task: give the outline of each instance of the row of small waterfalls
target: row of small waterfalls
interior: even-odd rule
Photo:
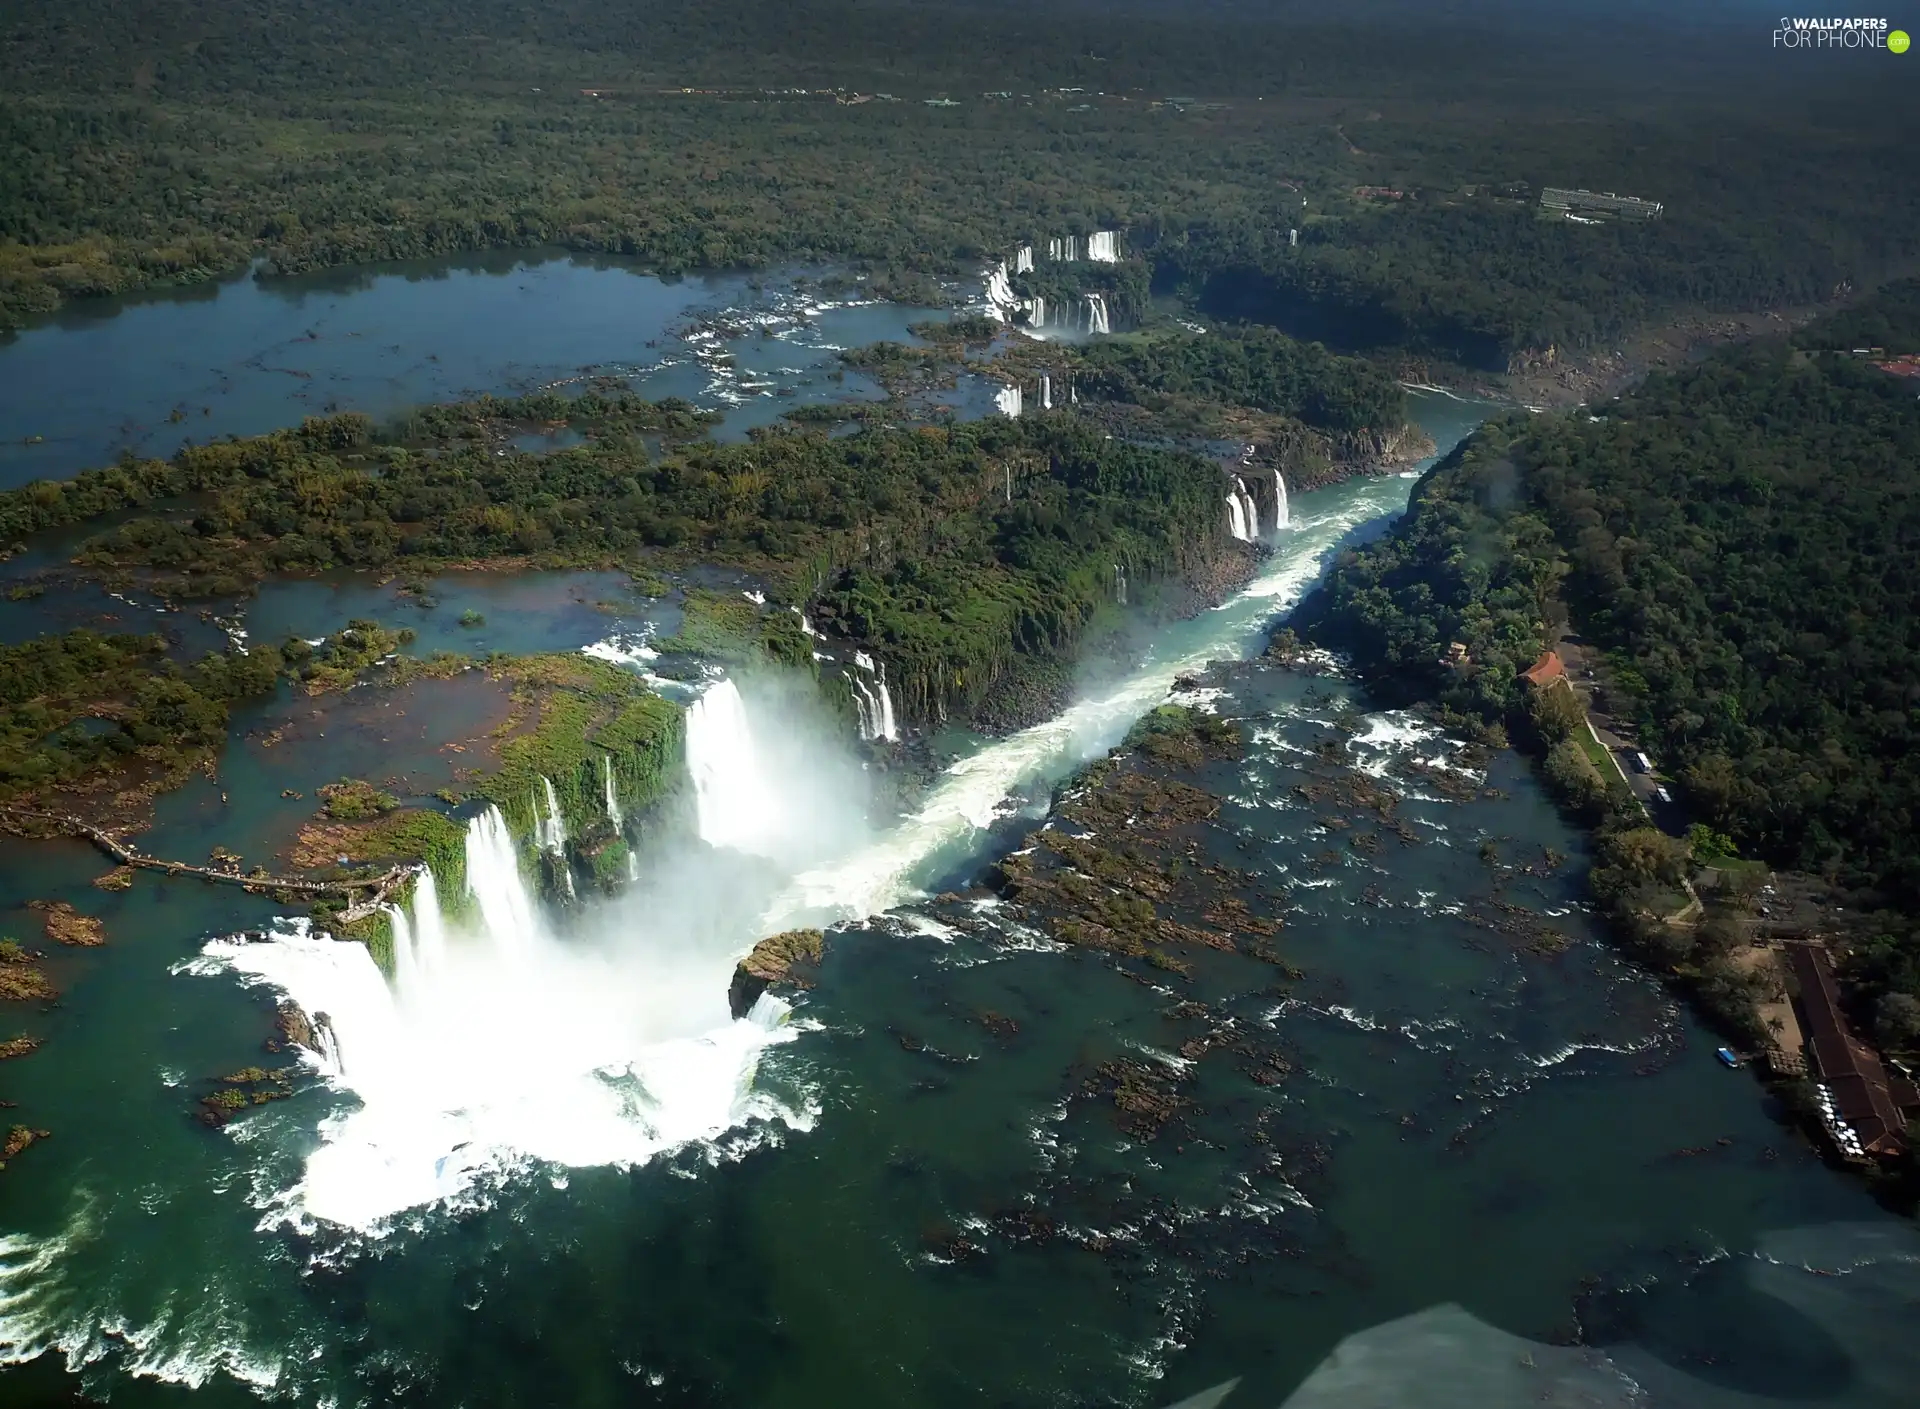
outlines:
[[[1117,263],[1121,257],[1120,235],[1115,231],[1098,231],[1086,236],[1070,236],[1050,238],[1045,244],[1046,260],[1053,263],[1072,262]],[[1035,245],[1023,244],[1015,250],[1011,262],[1014,274],[1032,272],[1036,262]]]
[[[1050,411],[1057,405],[1078,404],[1077,391],[1069,377],[1064,399],[1058,399],[1051,373],[1040,373],[1031,383],[1015,382],[1005,384],[995,394],[995,407],[1002,415],[1016,419],[1027,411],[1028,388],[1031,384],[1035,406],[1042,411]]]
[[[1248,489],[1244,477],[1237,475],[1233,476],[1230,489],[1225,498],[1230,536],[1239,541],[1253,542],[1267,532],[1277,532],[1292,526],[1287,487],[1281,472],[1276,468],[1272,473],[1274,489],[1274,518],[1270,527],[1262,527],[1262,508]]]
[[[985,271],[984,313],[997,320],[1020,325],[1037,333],[1052,332],[1087,336],[1111,333],[1111,313],[1104,294],[1092,293],[1077,296],[1064,302],[1039,295],[1023,296],[1013,288],[1013,278],[1035,272],[1037,251],[1032,243],[1019,246],[1009,259],[998,261]],[[1122,253],[1119,232],[1101,231],[1085,236],[1069,236],[1050,239],[1045,244],[1046,263],[1118,263]]]

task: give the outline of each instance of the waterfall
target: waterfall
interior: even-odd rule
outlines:
[[[1123,566],[1119,564],[1114,564],[1115,599],[1118,605],[1124,607],[1128,604],[1127,591],[1128,585],[1126,572]]]
[[[1061,262],[1066,258],[1065,249],[1062,239],[1056,238],[1049,238],[1047,259],[1052,262]]]
[[[468,894],[478,905],[484,928],[497,949],[518,953],[528,951],[542,934],[533,901],[521,875],[518,851],[499,808],[491,806],[469,821],[465,846]]]
[[[562,887],[570,898],[575,894],[571,869],[566,858],[567,834],[552,782],[543,775],[541,779],[546,811],[544,821],[540,816],[540,797],[534,798],[535,840],[539,849],[553,858]]]
[[[1034,267],[1034,253],[1031,245],[1024,245],[1015,250],[1014,273],[1030,273]]]
[[[690,707],[687,722],[686,757],[696,794],[699,836],[710,845],[763,854],[775,834],[783,812],[773,779],[763,767],[742,697],[733,681],[722,678],[705,691]]]
[[[862,741],[870,741],[877,737],[879,712],[877,702],[865,682],[857,674],[848,677],[853,693],[856,710],[859,736]]]
[[[1044,297],[1036,295],[1026,305],[1029,325],[1036,329],[1044,329],[1047,319],[1047,309]]]
[[[1040,393],[1041,407],[1043,411],[1052,409],[1052,396],[1051,379],[1049,374],[1042,373],[1040,377]]]
[[[1276,532],[1291,527],[1290,507],[1287,489],[1281,472],[1276,468],[1274,475],[1277,508],[1275,528]]]
[[[541,849],[557,856],[563,855],[567,837],[565,826],[558,804],[555,790],[550,780],[543,775],[541,779],[545,808],[545,817],[541,818],[541,796],[534,799],[535,830],[536,843]]]
[[[1229,535],[1236,540],[1245,541],[1251,536],[1247,530],[1240,502],[1236,495],[1228,494],[1225,499],[1229,518]]]
[[[603,754],[603,778],[606,810],[611,824],[615,831],[619,832],[623,826],[623,815],[617,796],[613,764],[611,754]]]
[[[1259,534],[1259,521],[1258,508],[1239,477],[1233,479],[1233,489],[1226,498],[1229,515],[1229,534],[1239,541],[1253,541]]]
[[[441,963],[435,962],[438,908],[429,876],[420,875],[409,915],[395,918],[396,952],[415,956],[402,990],[387,982],[365,947],[316,934],[303,923],[276,922],[268,937],[213,940],[197,963],[271,986],[307,1016],[313,1035],[301,1058],[340,1093],[273,1217],[296,1227],[310,1219],[375,1233],[406,1209],[444,1203],[456,1211],[489,1205],[500,1182],[535,1167],[632,1167],[740,1126],[775,1120],[804,1129],[811,1119],[753,1083],[756,1060],[768,1045],[790,1039],[785,1005],[765,995],[743,1021],[733,1021],[726,1008],[732,937],[696,937],[723,919],[730,896],[711,897],[717,875],[739,875],[738,858],[707,857],[722,868],[667,894],[670,914],[631,901],[617,914],[618,945],[591,931],[563,942],[543,927],[504,817],[490,806],[466,826],[468,882],[477,899]]]
[[[403,994],[418,990],[420,983],[418,965],[411,928],[405,911],[398,905],[388,903],[381,907],[389,922],[394,970],[395,987]]]
[[[316,1051],[323,1069],[328,1075],[337,1079],[345,1076],[346,1071],[342,1049],[330,1015],[322,1010],[312,1014],[310,1021]]]
[[[1016,384],[1001,387],[995,396],[995,406],[1000,413],[1009,418],[1019,418],[1022,413],[1022,389]]]
[[[1099,231],[1089,237],[1085,258],[1090,262],[1115,263],[1119,261],[1119,241],[1117,233],[1112,231]]]
[[[1087,297],[1088,309],[1088,333],[1110,334],[1111,330],[1104,295],[1090,293]]]
[[[856,674],[849,674],[847,678],[852,690],[858,718],[859,735],[862,741],[895,742],[900,738],[883,665],[877,667],[877,678],[871,684]],[[874,660],[864,652],[856,652],[856,666],[870,673],[876,672]]]
[[[416,969],[422,980],[429,981],[444,970],[446,962],[445,921],[437,900],[437,884],[431,868],[423,865],[418,870],[412,900],[412,924]]]
[[[1005,321],[1019,302],[1012,289],[1006,264],[1002,261],[988,270],[986,284],[986,309],[988,316]]]
[[[878,725],[878,737],[885,742],[896,742],[899,737],[893,706],[887,684],[883,665],[879,671],[878,682],[878,694],[880,709]]]

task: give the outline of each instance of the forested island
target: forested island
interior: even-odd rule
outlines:
[[[1537,745],[1550,783],[1597,830],[1594,889],[1627,920],[1664,915],[1690,867],[1736,875],[1740,856],[1822,880],[1834,897],[1819,922],[1837,941],[1860,1023],[1894,1051],[1911,1051],[1920,1037],[1920,938],[1910,918],[1920,897],[1913,701],[1919,697],[1920,600],[1905,566],[1920,530],[1920,408],[1909,357],[1920,348],[1920,284],[1909,280],[1793,334],[1719,354],[1681,373],[1658,376],[1602,408],[1492,421],[1422,480],[1407,517],[1383,540],[1344,555],[1291,622],[1300,636],[1350,651],[1376,690],[1393,699],[1428,702],[1461,726],[1503,729]],[[1555,647],[1589,661],[1609,714],[1634,726],[1693,822],[1684,841],[1658,831],[1589,735],[1572,693],[1529,671]],[[1742,926],[1708,921],[1691,932],[1655,922],[1628,926],[1660,965],[1679,966],[1731,1024],[1753,1031],[1753,996],[1731,953]]]

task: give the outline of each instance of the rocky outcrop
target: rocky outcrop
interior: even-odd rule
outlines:
[[[762,994],[777,985],[811,987],[811,978],[803,971],[818,966],[824,956],[824,934],[818,929],[802,929],[780,933],[761,940],[736,967],[729,991],[729,1006],[734,1019],[744,1018]]]
[[[1391,429],[1368,429],[1337,437],[1335,443],[1338,459],[1354,464],[1364,470],[1377,471],[1408,466],[1436,453],[1437,447],[1432,437],[1409,421]]]
[[[92,884],[97,888],[108,891],[123,891],[129,889],[133,884],[135,873],[131,866],[120,865],[93,880]]]
[[[51,1132],[44,1129],[37,1129],[21,1125],[14,1125],[0,1143],[0,1169],[4,1169],[9,1161],[33,1144],[50,1137]]]
[[[318,1050],[312,1021],[298,1004],[289,999],[280,1002],[276,1017],[276,1026],[286,1042],[314,1051]]]
[[[99,919],[81,914],[68,902],[32,901],[29,908],[42,915],[45,931],[48,938],[64,945],[86,947],[102,946],[106,941],[105,926]]]

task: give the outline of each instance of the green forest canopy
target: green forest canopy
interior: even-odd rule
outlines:
[[[549,6],[498,0],[219,1],[177,9],[26,0],[11,8],[0,66],[0,327],[52,310],[65,300],[234,271],[259,254],[284,271],[485,248],[548,245],[632,255],[665,270],[832,258],[955,273],[1018,239],[1119,227],[1153,259],[1159,280],[1203,298],[1216,316],[1255,317],[1340,347],[1393,347],[1490,366],[1544,346],[1594,346],[1682,306],[1769,307],[1813,301],[1910,266],[1920,251],[1920,191],[1899,176],[1915,90],[1885,65],[1753,67],[1741,45],[1688,47],[1687,82],[1673,83],[1672,46],[1612,23],[1584,31],[1511,23],[1497,43],[1465,21],[1384,5],[1329,21],[1309,7],[1151,7],[983,6],[825,0],[798,6]],[[1633,191],[1668,203],[1662,222],[1581,227],[1539,217],[1532,198],[1547,183]],[[829,86],[905,99],[844,106]],[[1375,185],[1403,193],[1398,201],[1357,195]],[[961,106],[923,107],[938,92]]]
[[[379,443],[364,416],[317,417],[296,430],[184,449],[169,461],[137,461],[0,494],[0,535],[11,540],[132,508],[145,510],[80,543],[74,560],[94,576],[138,579],[176,595],[241,594],[271,574],[341,568],[414,571],[453,561],[524,559],[555,565],[637,564],[649,551],[752,565],[786,581],[793,601],[816,599],[819,619],[886,649],[903,711],[970,706],[1022,656],[1066,649],[1110,596],[1116,563],[1140,584],[1175,575],[1214,549],[1224,534],[1219,466],[1195,456],[1133,446],[1069,416],[910,429],[872,428],[848,437],[780,430],[732,447],[692,440],[655,459],[635,431],[644,427],[696,432],[701,422],[683,406],[620,398],[546,396],[417,415],[406,429],[449,437],[428,445]],[[560,453],[502,453],[483,432],[490,418],[561,419],[570,415],[596,431],[587,445]]]
[[[1517,673],[1532,662],[1561,611],[1612,657],[1615,689],[1694,815],[1753,855],[1879,893],[1909,907],[1920,902],[1920,580],[1911,569],[1920,540],[1920,386],[1857,357],[1820,350],[1872,333],[1892,349],[1920,346],[1920,282],[1905,282],[1786,341],[1732,350],[1678,374],[1656,376],[1602,411],[1506,420],[1487,427],[1422,482],[1409,515],[1385,540],[1348,554],[1297,616],[1300,629],[1350,649],[1386,686],[1493,718],[1522,708]],[[1451,641],[1466,644],[1474,665],[1460,672],[1441,663]],[[1905,958],[1902,983],[1920,989],[1920,950]]]

